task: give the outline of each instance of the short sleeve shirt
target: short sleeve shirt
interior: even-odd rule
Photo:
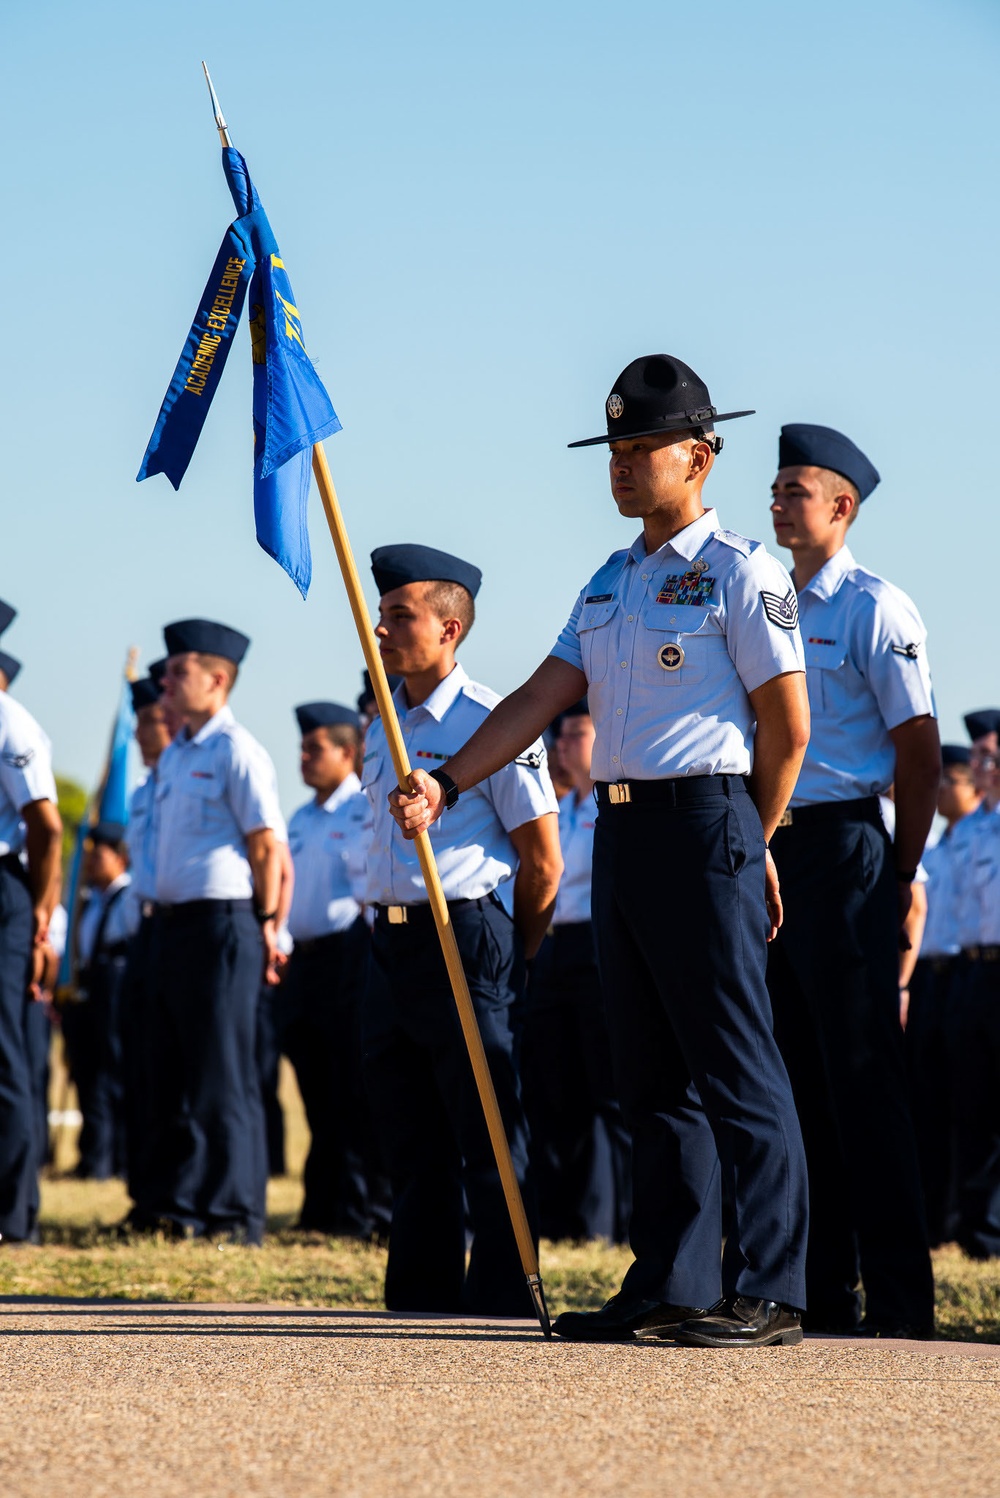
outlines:
[[[245,845],[248,833],[271,828],[283,842],[287,836],[278,800],[275,770],[266,750],[235,719],[227,705],[191,738],[182,730],[162,754],[157,766],[155,797],[156,900],[166,903],[180,903],[200,899],[251,899],[253,882]]]
[[[921,860],[927,874],[927,913],[919,956],[926,958],[956,955],[960,949],[959,933],[954,918],[954,837],[951,831],[946,830],[938,841],[926,848]]]
[[[885,791],[893,779],[896,758],[889,731],[917,716],[937,716],[926,652],[926,630],[912,601],[894,585],[858,566],[847,546],[831,557],[798,596],[800,624],[804,644],[811,719],[811,737],[791,802],[791,807],[871,796]]]
[[[981,945],[1000,945],[1000,807],[991,807],[984,801],[956,825],[951,835],[952,922],[961,949]]]
[[[127,839],[133,887],[138,902],[155,900],[156,892],[156,868],[154,830],[154,802],[156,783],[156,775],[154,767],[136,788],[130,801]]]
[[[761,544],[721,529],[712,508],[649,556],[641,534],[627,551],[615,553],[587,584],[551,653],[582,670],[588,681],[590,710],[597,730],[591,768],[595,780],[650,779],[719,774],[748,775],[752,769],[755,717],[748,694],[778,675],[804,670],[794,590],[787,571]]]
[[[288,833],[295,878],[288,927],[293,940],[301,941],[347,930],[357,919],[361,909],[352,889],[352,870],[371,841],[371,812],[367,797],[362,793],[359,778],[351,773],[321,806],[312,801],[299,808],[290,819]]]
[[[434,823],[430,835],[446,899],[480,899],[496,890],[509,914],[512,910],[512,882],[518,860],[509,832],[558,809],[541,740],[512,762],[460,796],[458,803]],[[403,840],[391,816],[387,798],[396,781],[382,723],[376,719],[368,729],[361,784],[371,803],[373,829],[365,900],[371,904],[425,904],[427,896],[414,843]],[[501,699],[490,690],[472,681],[458,664],[422,704],[408,708],[403,684],[393,696],[411,766],[431,772],[459,751]]]
[[[583,923],[591,921],[591,895],[593,848],[597,809],[593,795],[579,798],[573,790],[559,802],[559,836],[564,869],[559,886],[552,925]]]
[[[23,852],[25,842],[25,830],[21,815],[22,809],[32,802],[47,800],[57,804],[57,792],[52,768],[50,740],[24,706],[4,692],[0,692],[0,855]]]

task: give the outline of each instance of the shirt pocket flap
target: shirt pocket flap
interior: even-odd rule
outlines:
[[[611,599],[598,603],[586,604],[582,606],[577,626],[578,633],[585,632],[599,627],[608,623],[619,606],[617,599]]]
[[[361,775],[361,787],[364,792],[377,782],[382,769],[383,757],[381,753],[373,752],[366,757],[362,766]]]
[[[221,779],[214,774],[198,773],[193,773],[187,777],[184,786],[184,794],[193,796],[202,801],[218,799],[223,793],[223,785]]]
[[[644,617],[645,626],[650,630],[667,632],[675,636],[683,636],[700,633],[709,624],[710,612],[708,608],[686,605],[658,605],[648,610]]]
[[[805,658],[807,669],[835,670],[844,664],[846,657],[846,646],[834,641],[811,639],[804,643]]]

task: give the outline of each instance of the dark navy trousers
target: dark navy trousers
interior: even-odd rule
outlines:
[[[378,913],[373,934],[373,973],[367,989],[363,1025],[364,1060],[370,1095],[394,1192],[385,1297],[388,1309],[509,1316],[531,1316],[532,1307],[464,1040],[429,907],[409,907],[409,925],[390,925],[384,912]],[[521,1103],[515,1053],[515,1006],[520,996],[523,964],[513,922],[498,903],[490,898],[450,904],[452,921],[514,1163],[531,1221],[533,1214],[527,1179],[527,1133]],[[474,1239],[466,1272],[465,1203]]]
[[[259,1243],[264,1230],[267,1175],[264,1124],[255,1057],[256,1014],[264,945],[249,901],[206,900],[157,910],[153,940],[151,1000],[148,1037],[151,1072],[153,1135],[135,1216],[139,1224],[165,1220],[197,1234],[233,1232]]]
[[[64,1008],[63,1028],[70,1068],[77,1092],[83,1120],[79,1142],[79,1161],[76,1173],[83,1178],[102,1180],[126,1174],[125,1114],[121,1025],[126,973],[125,949],[117,953],[97,953],[84,976],[87,997]]]
[[[623,1115],[632,1135],[633,1205],[629,1239],[635,1258],[622,1286],[626,1295],[684,1305],[710,1306],[723,1295],[737,1294],[804,1307],[807,1228],[807,1180],[800,1132],[785,1066],[774,1041],[765,978],[768,923],[764,897],[764,838],[756,809],[739,777],[705,777],[682,784],[676,804],[642,802],[602,808],[596,824],[592,904],[599,963],[606,999],[616,1088]],[[732,1204],[733,1220],[722,1255],[722,1175]]]
[[[280,994],[280,1046],[295,1070],[312,1138],[304,1172],[305,1193],[299,1227],[333,1234],[366,1238],[389,1227],[389,1194],[375,1141],[370,1105],[361,1069],[361,1015],[367,977],[371,936],[361,917],[348,930],[296,944]]]
[[[26,1241],[34,1234],[38,1210],[37,1173],[44,1145],[37,1135],[37,1109],[33,1091],[27,1034],[30,1000],[28,996],[33,938],[33,909],[27,879],[17,859],[9,855],[0,860],[0,1231],[3,1241]]]
[[[1000,964],[996,948],[990,948],[990,959],[961,957],[954,991],[955,1019],[957,1202],[957,1241],[970,1256],[979,1259],[1000,1257]]]
[[[631,1203],[631,1143],[615,1096],[604,1002],[597,965],[592,924],[588,921],[556,925],[544,940],[532,966],[526,1001],[521,1070],[524,1102],[530,1134],[530,1154],[538,1202],[540,1234],[551,1239],[627,1241]]]
[[[129,944],[123,993],[121,1019],[123,1089],[126,1151],[126,1182],[131,1199],[138,1202],[142,1193],[142,1183],[153,1131],[152,1062],[149,1031],[152,1001],[155,916],[145,913]]]
[[[910,982],[908,1013],[904,1042],[910,1099],[926,1208],[929,1243],[934,1247],[954,1237],[955,1192],[955,1113],[957,1097],[955,1061],[956,1017],[953,993],[959,957],[922,957],[917,962]]]
[[[899,1009],[897,892],[889,840],[875,802],[855,817],[802,821],[776,831],[771,844],[781,883],[785,922],[770,952],[768,976],[778,1038],[792,1081],[809,1159],[811,1227],[807,1272],[811,1315],[817,1323],[848,1326],[858,1313],[858,1273],[864,1281],[867,1314],[872,1321],[925,1328],[934,1322],[933,1284],[915,1139],[909,1107]]]

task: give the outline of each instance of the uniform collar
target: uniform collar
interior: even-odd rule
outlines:
[[[106,905],[114,895],[121,889],[126,888],[131,882],[131,874],[127,871],[125,871],[115,879],[101,892],[100,899]]]
[[[425,701],[411,708],[406,708],[405,683],[400,685],[394,698],[401,718],[423,710],[440,723],[464,687],[470,679],[462,666],[456,663],[448,676],[443,679]]]
[[[837,592],[848,574],[856,565],[854,557],[845,544],[830,558],[803,589],[801,593],[812,592],[823,601],[829,601]]]
[[[178,741],[183,745],[201,745],[224,728],[236,722],[230,707],[226,704],[219,712],[206,722],[198,732],[190,738],[186,736],[186,729],[182,728],[178,735]]]
[[[686,561],[691,561],[696,557],[718,527],[718,517],[714,508],[708,508],[701,516],[679,532],[653,555],[658,556],[663,552],[671,550]],[[649,559],[645,546],[644,536],[641,532],[629,550],[630,559],[637,564]]]
[[[333,812],[354,794],[361,789],[361,782],[355,773],[351,772],[331,794],[322,805],[321,809],[326,812]]]

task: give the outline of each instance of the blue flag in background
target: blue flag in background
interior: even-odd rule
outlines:
[[[223,166],[238,214],[224,240],[160,412],[138,478],[164,471],[176,489],[187,467],[221,376],[249,287],[251,341],[253,364],[254,498],[256,534],[260,546],[281,565],[306,597],[312,570],[307,520],[312,445],[341,429],[341,423],[305,349],[299,313],[278,247],[241,153],[230,147],[223,149]]]

